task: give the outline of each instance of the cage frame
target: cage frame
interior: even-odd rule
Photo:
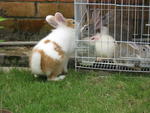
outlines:
[[[120,7],[122,9],[119,9],[123,12],[122,10],[126,7],[129,7],[129,9],[127,9],[129,14],[127,15],[130,15],[130,8],[135,8],[135,12],[137,13],[138,12],[136,9],[136,8],[140,10],[140,7],[142,12],[141,29],[141,33],[140,37],[146,36],[148,37],[148,41],[146,40],[147,42],[142,42],[141,40],[138,42],[136,42],[141,44],[146,45],[146,44],[150,45],[150,42],[148,42],[150,40],[150,1],[146,6],[144,0],[140,0],[142,1],[141,4],[124,4],[122,3],[126,0],[120,0],[121,2],[121,4],[117,3],[117,0],[114,0],[114,3],[108,3],[112,0],[106,0],[107,2],[104,2],[104,0],[94,0],[91,3],[91,0],[74,0],[74,4],[75,24],[76,39],[75,58],[75,69],[86,69],[99,70],[114,71],[133,72],[150,72],[150,57],[148,58],[142,58],[143,60],[149,62],[144,64],[144,67],[140,67],[140,70],[138,66],[135,68],[132,68],[133,66],[131,67],[120,63],[116,65],[113,61],[113,64],[112,61],[108,62],[108,61],[101,62],[93,61],[89,61],[89,59],[95,58],[95,60],[97,56],[91,57],[90,58],[89,53],[88,54],[86,57],[78,56],[78,49],[80,49],[79,45],[77,44],[81,41],[85,42],[85,40],[80,40],[79,33],[81,29],[82,17],[82,16],[87,5],[93,5],[109,6],[113,6],[115,7],[114,10],[115,15],[114,16],[114,32],[116,32],[115,30],[116,30],[115,26],[117,22],[116,15],[118,9],[116,7]],[[144,24],[148,27],[147,34],[144,34],[143,28],[144,22],[144,15],[145,17],[143,10],[144,12],[147,8],[148,13],[148,17],[147,24]],[[131,60],[131,61],[135,60],[139,66],[138,62],[139,63],[138,59],[128,59],[130,58],[126,59],[129,61]],[[88,59],[87,61],[83,61],[82,64],[79,64],[80,59]],[[136,41],[129,41],[129,43],[136,43],[134,42]],[[116,37],[116,33],[114,33],[113,37]],[[135,40],[136,34],[133,35],[133,36]],[[137,22],[133,23],[135,24],[134,27],[137,27],[135,23]],[[123,30],[121,28],[121,35]],[[126,43],[129,40],[123,42],[124,43]],[[89,49],[86,51],[90,53]],[[133,0],[127,0],[131,2]],[[94,2],[94,1],[101,1],[99,2]],[[118,41],[114,40],[118,43],[120,42]],[[110,58],[110,60],[113,59],[115,58]],[[100,65],[96,67],[95,66],[95,65]],[[138,3],[138,0],[135,0],[135,2],[137,1]],[[108,60],[109,60],[109,58],[105,58]],[[142,62],[140,58],[140,63]],[[128,24],[130,24],[129,22],[128,20]],[[136,29],[138,28],[134,28],[134,30]],[[136,64],[134,64],[134,66],[135,67]],[[122,40],[121,39],[121,44],[122,42]],[[108,10],[110,10],[109,7]],[[122,19],[124,18],[122,17],[121,17]],[[89,42],[89,41],[90,40],[86,41]],[[135,16],[136,18],[136,13]],[[125,59],[123,59],[124,60],[125,62]],[[140,38],[142,39],[144,38]],[[104,57],[103,59],[105,59]],[[128,18],[129,20],[129,17]],[[122,36],[121,38],[122,39]],[[120,59],[121,61],[121,58]]]

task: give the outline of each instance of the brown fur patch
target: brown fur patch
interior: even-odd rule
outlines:
[[[58,53],[61,57],[64,57],[64,51],[62,49],[57,43],[50,40],[45,40],[44,42],[45,44],[50,43],[52,43],[54,46],[54,48]]]
[[[45,53],[43,50],[34,50],[34,52],[39,52],[41,55],[41,68],[44,73],[48,72],[52,72],[51,73],[50,75],[46,75],[51,78],[58,76],[56,75],[60,73],[61,73],[62,69],[61,70],[62,66],[62,61],[63,59],[58,60],[54,59],[47,55]]]
[[[61,47],[55,42],[51,42],[54,44],[55,48],[54,48],[58,53],[61,57],[64,57],[64,53],[65,54]]]
[[[54,46],[54,48],[58,53],[62,58],[64,55],[64,51],[62,49],[57,43],[50,40],[45,40],[44,42],[45,44],[50,43],[52,43]]]
[[[72,27],[70,28],[74,28],[75,24],[74,26],[74,22],[73,19],[67,19],[67,26]]]
[[[44,43],[46,44],[52,41],[48,40],[45,40]]]

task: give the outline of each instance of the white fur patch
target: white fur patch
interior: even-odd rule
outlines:
[[[41,57],[40,53],[36,52],[34,52],[31,58],[31,69],[34,74],[42,74],[41,65]]]

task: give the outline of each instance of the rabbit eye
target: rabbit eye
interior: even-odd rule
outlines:
[[[72,24],[75,24],[75,21],[72,21]]]
[[[88,31],[88,28],[86,26],[85,30]]]
[[[145,49],[142,50],[145,51]]]

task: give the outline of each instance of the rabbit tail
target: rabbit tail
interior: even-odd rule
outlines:
[[[42,74],[41,65],[41,54],[38,52],[34,52],[31,57],[30,66],[31,67],[31,71],[35,74]]]

